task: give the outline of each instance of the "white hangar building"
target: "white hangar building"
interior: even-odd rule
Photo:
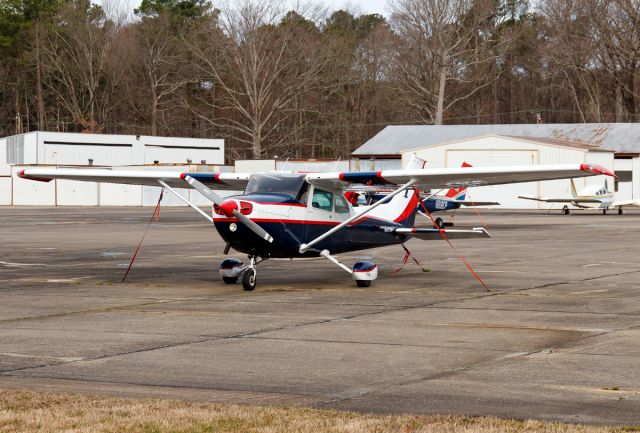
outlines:
[[[525,165],[569,163],[598,163],[615,171],[619,178],[606,180],[609,191],[615,190],[617,199],[640,199],[640,124],[620,123],[616,124],[530,124],[508,125],[440,125],[388,126],[354,152],[352,157],[375,162],[376,167],[383,161],[386,166],[393,164],[398,168],[405,164],[413,153],[427,161],[427,168],[458,167],[465,161],[476,166]],[[552,197],[570,197],[570,184],[568,179],[544,182],[473,188],[470,192],[471,199],[500,201],[505,208],[548,208],[550,204],[517,199],[517,195],[544,195]],[[577,189],[592,184],[605,185],[604,175],[575,180]]]
[[[17,172],[26,165],[41,165],[73,167],[116,167],[139,170],[178,169],[175,165],[185,167],[191,166],[193,170],[201,169],[214,170],[224,164],[224,140],[126,135],[94,134],[47,132],[30,132],[0,139],[0,205],[127,205],[136,206],[154,204],[158,196],[158,188],[89,183],[58,180],[47,183],[26,181],[17,177]],[[177,200],[167,197],[165,204],[178,204]]]

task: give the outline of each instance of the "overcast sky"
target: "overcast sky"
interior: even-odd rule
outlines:
[[[289,3],[292,7],[297,4],[303,6],[307,3],[323,5],[332,10],[345,9],[356,12],[365,13],[376,13],[389,17],[389,12],[387,6],[388,0],[285,0],[285,4]],[[142,0],[111,0],[128,9],[132,9],[138,7]],[[98,4],[103,4],[103,0],[92,0]],[[214,0],[212,2],[215,7],[218,2]]]
[[[387,6],[387,0],[319,0],[314,2],[323,4],[333,10],[347,8],[348,10],[357,9],[364,13],[376,13],[387,16],[389,13]],[[305,3],[302,0],[301,3]]]

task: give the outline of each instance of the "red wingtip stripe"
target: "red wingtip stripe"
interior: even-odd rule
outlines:
[[[582,171],[584,171],[599,174],[610,176],[615,178],[619,178],[618,177],[615,173],[604,167],[598,164],[581,164],[580,169]]]
[[[188,174],[189,173],[181,173],[180,176],[181,179],[184,180],[185,180],[185,179]]]
[[[29,175],[25,173],[25,169],[21,170],[17,173],[18,177],[29,180],[37,181],[42,182],[49,182],[53,180],[52,178],[48,178],[33,176],[29,176]]]

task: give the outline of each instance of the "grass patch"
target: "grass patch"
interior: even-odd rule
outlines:
[[[365,432],[442,433],[606,433],[640,432],[637,426],[617,427],[576,425],[553,422],[507,420],[489,417],[439,416],[394,416],[288,407],[262,407],[209,403],[196,403],[174,400],[146,399],[131,399],[74,394],[8,390],[0,390],[0,433],[47,433],[51,432],[126,433],[278,433],[298,432],[347,433]]]

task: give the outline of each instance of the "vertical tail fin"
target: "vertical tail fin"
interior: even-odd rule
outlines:
[[[446,196],[447,197],[458,200],[464,200],[466,196],[466,187],[462,187],[464,188],[452,188],[447,191]],[[472,167],[472,165],[466,162],[463,162],[461,166],[462,167]]]
[[[401,200],[401,206],[404,206],[402,213],[394,219],[394,221],[404,227],[413,227],[415,222],[415,218],[418,211],[419,210],[420,198],[419,190],[410,187],[405,194],[399,194],[399,196],[405,196]]]
[[[414,153],[413,153],[410,160],[405,168],[408,169],[424,169],[426,165],[426,160],[423,159],[419,157]]]
[[[420,201],[419,191],[412,187],[396,195],[387,202],[373,210],[367,215],[370,217],[394,222],[398,224],[402,227],[413,227],[418,209]]]

